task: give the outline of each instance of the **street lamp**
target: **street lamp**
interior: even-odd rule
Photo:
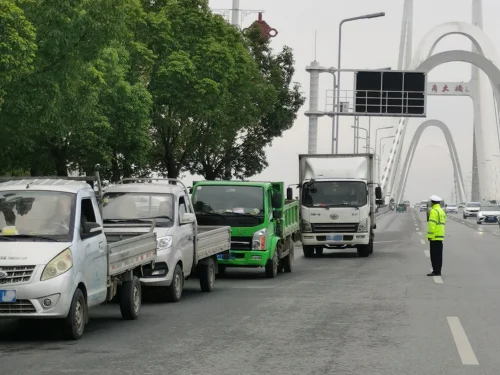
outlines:
[[[393,126],[387,126],[389,127],[384,127],[376,129],[375,140],[375,154],[377,154],[377,143],[378,131],[381,130],[388,129],[392,129],[395,127]]]
[[[387,139],[395,138],[394,134],[393,136],[388,136],[380,138],[379,143],[379,149],[380,151],[381,147],[382,140]],[[380,172],[381,160],[381,156],[383,155],[379,155],[378,173],[378,178],[380,178]]]
[[[339,32],[338,55],[338,63],[337,67],[338,71],[336,92],[336,111],[338,112],[340,109],[340,81],[341,71],[340,73],[341,65],[341,54],[342,32],[342,27],[344,23],[364,19],[369,19],[381,17],[385,16],[385,12],[379,12],[381,13],[376,13],[364,15],[356,17],[344,19],[340,22],[339,27]],[[339,116],[338,113],[335,117],[335,143],[335,153],[338,153],[339,135]]]

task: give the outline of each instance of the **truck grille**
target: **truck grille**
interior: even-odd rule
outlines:
[[[252,250],[252,237],[239,237],[233,236],[235,237],[231,237],[231,250]]]
[[[12,303],[0,303],[0,314],[23,314],[36,313],[36,310],[32,303],[28,300],[17,300],[16,302]]]
[[[323,223],[319,224],[311,224],[313,233],[350,233],[357,232],[358,223]]]
[[[1,279],[0,280],[0,285],[7,285],[25,283],[29,281],[34,271],[35,266],[0,266],[0,271],[6,272],[7,276]]]

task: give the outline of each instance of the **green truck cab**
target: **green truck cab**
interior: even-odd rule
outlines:
[[[199,226],[216,226],[223,225],[231,227],[231,249],[225,253],[218,254],[218,273],[223,274],[227,267],[264,267],[267,278],[275,278],[279,272],[292,272],[294,259],[294,242],[300,239],[299,215],[300,209],[299,202],[295,200],[284,200],[284,182],[223,181],[202,181],[193,183],[192,191],[192,201]]]

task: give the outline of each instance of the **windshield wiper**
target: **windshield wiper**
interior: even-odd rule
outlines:
[[[350,207],[355,208],[359,210],[359,206],[357,206],[347,203],[340,203],[336,204],[333,204],[322,206],[326,208],[335,207]]]
[[[18,234],[10,236],[13,238],[28,238],[39,239],[48,240],[54,242],[60,242],[60,240],[55,238],[41,235],[20,234],[19,234]]]
[[[226,218],[225,215],[219,213],[204,211],[199,211],[195,212],[196,215],[200,214],[207,215],[211,215],[223,217],[224,219]]]

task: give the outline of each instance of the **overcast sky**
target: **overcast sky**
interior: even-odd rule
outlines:
[[[342,19],[369,13],[385,12],[387,16],[377,19],[356,21],[344,25],[342,40],[342,69],[378,69],[386,67],[397,68],[398,53],[403,4],[403,0],[244,0],[240,0],[241,10],[264,10],[264,20],[279,33],[272,43],[275,50],[287,45],[293,48],[296,60],[296,78],[307,97],[309,90],[309,75],[304,69],[314,58],[314,36],[317,29],[317,60],[324,66],[337,66],[338,24]],[[449,201],[453,188],[453,171],[444,137],[436,127],[425,131],[417,150],[408,181],[405,197],[413,203],[436,194]],[[472,127],[473,115],[471,99],[465,97],[432,97],[428,99],[427,119],[439,119],[450,127],[459,154],[464,176],[471,177],[472,165]],[[298,183],[298,153],[307,153],[308,119],[303,115],[309,104],[307,100],[292,129],[284,133],[283,137],[275,140],[268,152],[269,168],[252,179],[282,181],[287,184]],[[423,37],[433,26],[452,21],[471,21],[472,0],[415,0],[414,11],[413,50],[415,50]],[[471,65],[464,63],[447,63],[430,72],[428,81],[469,81]],[[499,0],[483,0],[483,10],[484,30],[495,46],[500,45]],[[330,153],[331,143],[331,118],[319,118],[318,131],[318,153]],[[344,117],[341,121],[339,152],[344,153],[353,151],[352,118]],[[439,43],[435,53],[455,49],[471,50],[471,43],[466,37],[453,35],[446,38]],[[326,92],[331,86],[331,76],[322,73],[320,83],[320,109],[324,109]],[[212,9],[231,9],[232,0],[209,0]],[[410,121],[405,143],[407,147],[415,130],[423,120],[414,119]],[[372,118],[372,138],[377,127],[387,126],[388,119]],[[243,17],[242,25],[247,28],[257,17],[257,13]],[[391,143],[388,139],[382,161],[386,162]],[[379,131],[379,136],[393,135],[392,130]],[[366,127],[369,119],[361,118],[359,126]],[[194,178],[188,175],[183,179],[190,184]]]

